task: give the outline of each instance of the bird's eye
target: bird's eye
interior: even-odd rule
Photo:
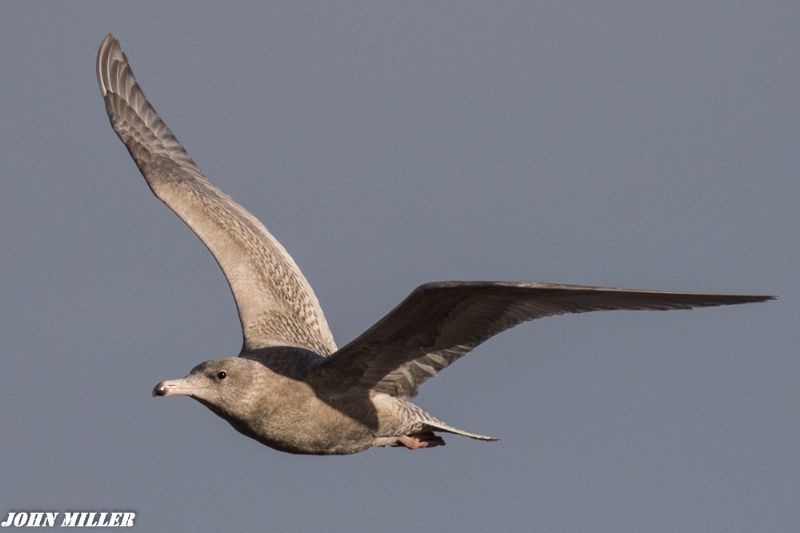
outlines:
[[[226,378],[227,377],[227,373],[225,371],[221,371],[217,373],[217,378],[220,380],[222,380]]]

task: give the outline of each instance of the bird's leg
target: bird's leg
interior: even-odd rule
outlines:
[[[440,437],[431,431],[418,433],[400,437],[397,441],[397,446],[401,445],[413,450],[414,449],[425,448],[445,445],[445,441]]]

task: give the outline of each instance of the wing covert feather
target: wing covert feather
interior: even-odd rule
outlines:
[[[109,33],[100,46],[97,59],[97,77],[112,127],[126,146],[153,193],[181,218],[209,249],[225,275],[235,299],[244,337],[242,353],[277,345],[299,346],[326,355],[335,351],[336,345],[316,296],[300,270],[281,244],[272,236],[261,222],[210,182],[203,174],[145,97],[117,40]]]
[[[315,375],[318,385],[337,391],[345,391],[355,387],[373,390],[400,397],[410,397],[416,394],[419,385],[492,336],[523,322],[554,315],[602,310],[664,310],[737,304],[769,300],[770,296],[712,294],[633,290],[587,286],[516,282],[433,282],[418,287],[399,305],[363,334],[317,365]]]

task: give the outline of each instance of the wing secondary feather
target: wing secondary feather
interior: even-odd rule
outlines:
[[[271,346],[285,345],[302,347],[326,355],[335,351],[336,345],[316,296],[301,271],[280,243],[272,236],[261,222],[211,183],[203,174],[145,97],[117,40],[110,34],[102,41],[97,58],[97,77],[112,127],[126,146],[154,194],[182,219],[210,250],[225,275],[235,299],[243,333],[243,353]]]
[[[355,388],[369,389],[399,397],[412,397],[422,383],[489,338],[522,322],[553,315],[601,310],[665,310],[738,304],[768,300],[771,296],[714,294],[650,291],[571,285],[513,282],[433,282],[418,287],[399,305],[363,334],[317,365],[314,372],[318,385],[342,392]]]

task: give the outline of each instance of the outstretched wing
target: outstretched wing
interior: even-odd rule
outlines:
[[[362,335],[317,365],[314,370],[315,384],[331,391],[343,392],[355,388],[370,389],[399,397],[412,397],[422,383],[489,338],[522,322],[553,315],[601,310],[664,310],[737,304],[769,300],[771,296],[707,294],[632,290],[586,286],[514,282],[451,282],[429,283],[418,287],[405,300]]]
[[[97,60],[97,77],[112,127],[126,146],[154,194],[181,218],[208,247],[226,276],[236,302],[244,336],[243,353],[265,347],[281,345],[299,346],[326,355],[336,350],[336,346],[316,296],[300,270],[283,247],[256,218],[211,183],[203,174],[145,97],[117,40],[109,33],[99,48]]]

